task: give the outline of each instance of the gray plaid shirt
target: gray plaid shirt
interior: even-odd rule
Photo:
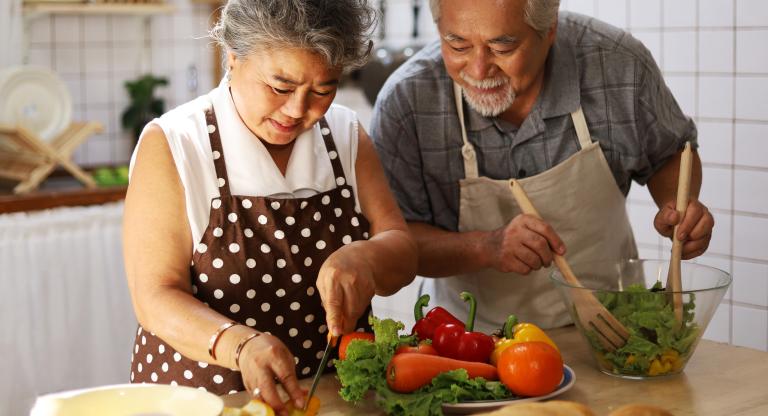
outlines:
[[[696,143],[697,130],[691,119],[684,115],[665,83],[661,73],[648,50],[628,33],[595,19],[572,13],[560,12],[556,39],[546,62],[545,84],[531,112],[519,128],[497,118],[484,117],[465,105],[468,139],[476,149],[479,174],[493,179],[521,178],[538,174],[560,163],[580,149],[570,114],[582,105],[593,140],[599,142],[621,191],[626,195],[633,180],[643,185],[689,139]],[[438,40],[423,49],[393,73],[379,93],[373,115],[370,132],[405,220],[423,222],[453,231],[458,229],[459,201],[459,180],[465,177],[461,149],[463,144],[453,96],[452,81],[446,72],[440,50]]]

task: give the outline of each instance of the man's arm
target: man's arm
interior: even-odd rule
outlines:
[[[545,221],[529,215],[518,215],[504,227],[491,231],[450,232],[421,222],[409,222],[408,226],[418,247],[419,253],[418,273],[423,276],[434,277],[444,277],[477,271],[482,269],[491,268],[504,272],[511,272],[525,274],[551,264],[555,251],[561,255],[565,253],[565,245],[552,228]]]
[[[678,184],[678,179],[682,149],[672,157],[656,172],[651,176],[648,182],[648,188],[657,206],[661,208],[669,203],[675,203]],[[700,158],[696,150],[692,150],[692,162],[691,171],[690,194],[691,198],[698,199],[699,194],[702,182],[702,170]]]
[[[678,230],[678,239],[684,242],[682,259],[689,259],[694,258],[704,253],[708,247],[714,225],[714,218],[707,208],[698,199],[702,181],[702,171],[700,158],[697,152],[693,151],[690,190],[690,200],[685,212],[685,217],[680,221],[676,208],[676,198],[681,155],[682,151],[672,157],[656,172],[649,178],[648,187],[650,192],[659,209],[654,219],[654,226],[661,235],[671,238],[676,224],[680,223]]]

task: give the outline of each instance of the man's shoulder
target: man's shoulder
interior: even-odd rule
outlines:
[[[566,40],[575,50],[577,58],[581,60],[600,54],[602,59],[628,61],[637,63],[644,67],[655,66],[655,61],[645,45],[628,32],[622,29],[595,18],[568,11],[561,11],[559,15],[557,34],[558,40]]]

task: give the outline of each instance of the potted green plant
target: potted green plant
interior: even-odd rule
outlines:
[[[154,96],[155,88],[159,86],[163,86],[168,85],[168,79],[161,77],[156,77],[150,74],[146,74],[132,81],[125,81],[125,85],[131,100],[130,105],[122,112],[122,126],[126,129],[130,129],[133,133],[135,141],[137,140],[146,124],[153,119],[162,115],[165,111],[165,103],[163,99]]]
[[[130,104],[122,113],[121,120],[123,128],[130,130],[136,143],[145,125],[153,119],[165,113],[165,103],[163,99],[154,96],[155,87],[168,85],[168,79],[146,74],[132,81],[126,81],[124,85],[130,97]],[[92,172],[92,176],[97,184],[104,187],[123,186],[128,183],[128,166],[115,166],[97,168]]]

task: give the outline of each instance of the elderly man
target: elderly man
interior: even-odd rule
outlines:
[[[500,326],[508,313],[547,328],[569,323],[567,313],[547,275],[554,254],[564,255],[571,263],[637,257],[637,251],[624,203],[632,181],[647,186],[659,209],[653,225],[662,236],[670,237],[677,223],[685,260],[701,255],[708,246],[715,220],[697,197],[701,182],[701,162],[694,152],[690,202],[682,220],[674,209],[681,150],[687,140],[696,147],[697,130],[692,120],[682,113],[648,50],[628,33],[589,17],[559,11],[558,0],[431,0],[430,6],[441,37],[401,66],[384,85],[375,106],[371,133],[400,206],[419,247],[419,271],[434,297],[432,301],[460,314],[467,309],[457,294],[465,289],[478,297],[477,327],[487,331]],[[521,214],[508,188],[510,178],[518,178],[545,220]]]

